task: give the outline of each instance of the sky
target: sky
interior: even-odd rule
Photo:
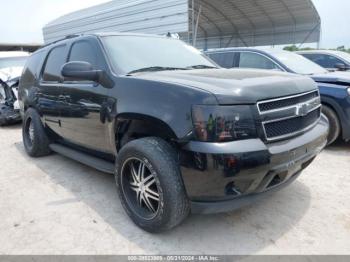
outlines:
[[[0,16],[0,43],[43,43],[42,31],[42,27],[51,21],[67,13],[98,4],[110,1],[108,0],[0,0],[1,15]],[[350,25],[350,0],[312,0],[320,14],[322,21],[322,34],[320,47],[325,48],[335,48],[344,45],[350,49],[350,31],[348,26]]]

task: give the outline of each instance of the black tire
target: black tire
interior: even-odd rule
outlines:
[[[330,127],[327,141],[328,139],[327,145],[330,145],[337,140],[340,135],[341,131],[341,129],[340,122],[337,115],[335,111],[329,107],[325,105],[322,106],[322,111],[323,113],[327,118],[329,122]]]
[[[161,139],[157,138],[144,138],[132,141],[125,145],[119,153],[116,162],[116,168],[115,177],[119,195],[123,206],[127,213],[134,223],[147,232],[156,233],[168,230],[180,224],[188,215],[190,210],[189,203],[181,176],[180,167],[177,160],[175,151],[168,143]],[[146,201],[141,202],[141,207],[137,200],[139,193],[135,193],[135,189],[131,189],[129,177],[133,177],[130,167],[128,172],[126,168],[139,162],[139,160],[144,163],[145,167],[154,178],[154,191],[157,191],[159,195],[159,201],[152,205],[156,211],[147,213]],[[137,162],[131,163],[133,161]]]
[[[26,112],[24,117],[22,129],[22,136],[25,149],[28,154],[32,157],[40,157],[50,155],[51,151],[49,147],[50,142],[48,137],[46,134],[39,115],[34,109],[29,108]],[[33,133],[30,135],[30,126]]]

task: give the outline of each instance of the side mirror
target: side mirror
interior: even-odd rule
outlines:
[[[107,88],[112,88],[114,84],[113,80],[107,75],[105,71],[101,70],[94,70],[91,64],[87,62],[77,61],[78,62],[72,61],[74,62],[69,62],[63,65],[62,70],[61,68],[61,73],[63,77],[73,81],[84,81],[84,80],[97,82],[98,83]]]
[[[98,79],[98,71],[93,69],[92,65],[90,63],[86,62],[69,62],[65,64],[64,64],[61,70],[61,73],[63,77],[68,78],[71,80],[84,80],[97,81]]]
[[[344,71],[348,70],[348,68],[345,64],[341,63],[336,63],[335,66],[335,68],[339,70]]]

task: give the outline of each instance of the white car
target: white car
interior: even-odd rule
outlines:
[[[3,81],[7,81],[16,77],[19,77],[21,74],[26,61],[30,54],[28,52],[16,51],[11,51],[7,52],[0,52],[0,70],[1,74],[0,76]]]
[[[18,95],[18,83],[25,63],[30,54],[26,52],[19,52],[0,52],[0,125],[4,125],[17,122],[21,120],[19,112]]]

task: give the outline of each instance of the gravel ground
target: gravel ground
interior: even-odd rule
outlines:
[[[25,154],[21,138],[21,126],[0,128],[0,222],[0,254],[222,254],[350,254],[350,144],[340,143],[325,150],[294,184],[267,199],[235,212],[215,215],[192,215],[179,227],[172,231],[157,235],[148,234],[139,229],[128,219],[119,202],[112,176],[104,174],[56,154],[38,159],[31,159]]]

